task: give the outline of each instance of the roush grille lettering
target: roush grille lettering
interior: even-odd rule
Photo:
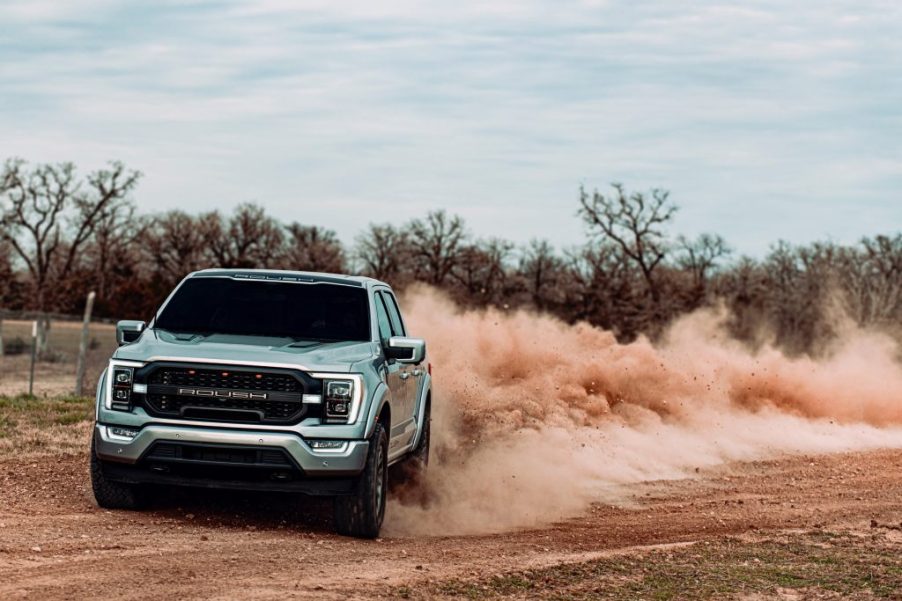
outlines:
[[[267,400],[269,394],[261,392],[235,391],[195,388],[178,388],[177,395],[229,399],[263,400]]]

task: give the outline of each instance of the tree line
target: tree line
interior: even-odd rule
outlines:
[[[586,241],[562,250],[539,238],[520,246],[500,238],[475,238],[462,218],[439,209],[402,224],[371,224],[349,245],[342,244],[333,231],[311,224],[281,222],[256,203],[241,204],[227,215],[217,211],[195,214],[175,210],[159,214],[141,214],[132,200],[142,175],[118,162],[80,177],[72,163],[30,165],[19,158],[5,162],[0,178],[0,308],[40,313],[79,313],[89,290],[97,291],[95,313],[101,316],[147,318],[184,274],[207,267],[262,268],[357,273],[384,280],[401,289],[420,281],[446,291],[460,304],[471,307],[532,308],[572,322],[585,321],[614,331],[624,341],[643,333],[654,336],[676,317],[706,305],[724,303],[730,310],[730,326],[738,337],[755,342],[764,332],[790,351],[803,352],[835,334],[836,310],[860,324],[902,331],[902,233],[868,237],[853,245],[822,242],[799,246],[778,241],[762,260],[736,255],[722,237],[712,232],[691,239],[668,232],[679,210],[665,190],[631,191],[616,183],[607,191],[581,189],[573,208],[586,227]]]

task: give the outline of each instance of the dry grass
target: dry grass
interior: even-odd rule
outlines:
[[[0,457],[13,453],[17,455],[72,454],[84,453],[89,436],[94,410],[94,400],[90,398],[67,397],[47,398],[30,397],[25,394],[16,397],[0,396]]]
[[[392,591],[391,596],[418,599],[542,599],[566,601],[597,599],[703,599],[720,598],[765,599],[776,598],[830,599],[900,599],[902,594],[902,563],[899,559],[900,544],[883,531],[865,536],[851,534],[811,531],[769,538],[752,542],[733,538],[697,543],[687,547],[611,557],[583,563],[558,565],[546,568],[510,573],[476,581],[450,580],[423,587],[402,587]]]

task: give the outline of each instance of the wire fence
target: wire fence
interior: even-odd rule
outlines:
[[[90,395],[94,393],[99,376],[116,346],[114,321],[106,319],[95,320],[90,316],[94,297],[88,296],[85,315],[45,314],[22,312],[0,311],[0,396],[34,395],[39,396]]]

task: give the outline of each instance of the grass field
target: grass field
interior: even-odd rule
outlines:
[[[49,332],[48,343],[50,349],[62,355],[65,359],[74,361],[77,354],[83,323],[74,321],[53,321]],[[89,338],[95,350],[105,349],[111,351],[115,348],[115,326],[111,324],[93,323],[89,326]],[[32,326],[32,321],[14,320],[4,320],[1,327],[4,343],[8,346],[13,340],[20,339],[30,345]]]

